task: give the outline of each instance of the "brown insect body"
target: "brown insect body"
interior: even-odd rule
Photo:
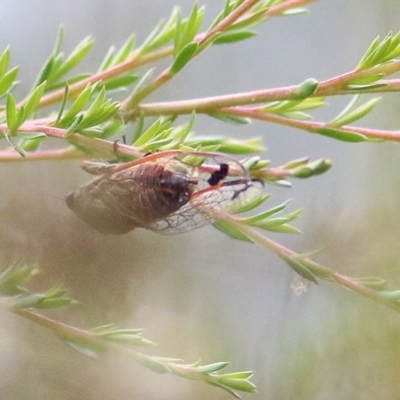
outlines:
[[[81,166],[85,171],[100,176],[67,195],[66,202],[69,208],[88,224],[100,232],[106,234],[124,234],[136,228],[144,228],[163,234],[173,234],[186,232],[214,222],[220,218],[223,213],[231,213],[250,203],[263,192],[263,182],[249,177],[244,168],[238,161],[216,153],[208,153],[167,151],[149,155],[137,160],[123,164],[108,164],[92,162],[86,162]],[[199,160],[204,162],[196,164]]]
[[[172,171],[157,163],[145,163],[112,173],[106,173],[68,194],[66,200],[68,207],[76,213],[81,219],[100,232],[106,234],[123,234],[139,227],[151,229],[151,225],[166,218],[188,203],[198,181],[184,174]]]

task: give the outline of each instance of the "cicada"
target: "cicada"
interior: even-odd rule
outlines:
[[[172,234],[186,232],[216,221],[220,212],[232,212],[254,200],[262,192],[263,184],[260,180],[250,178],[241,163],[218,153],[209,153],[166,151],[149,155],[137,160],[121,164],[112,164],[84,163],[83,169],[98,176],[78,189],[69,193],[66,198],[67,206],[72,210],[85,222],[103,234],[124,234],[136,228],[143,228],[164,234]]]

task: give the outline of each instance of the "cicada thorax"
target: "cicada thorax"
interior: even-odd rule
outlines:
[[[177,211],[189,201],[198,181],[186,175],[167,168],[163,164],[151,163],[145,163],[129,168],[123,169],[113,173],[107,173],[93,180],[67,196],[67,205],[84,221],[102,233],[111,234],[123,234],[139,227],[148,228],[158,220],[163,219]]]

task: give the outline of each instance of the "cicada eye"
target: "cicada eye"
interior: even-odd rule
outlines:
[[[186,176],[174,173],[167,176],[167,178],[161,180],[160,185],[164,198],[171,202],[181,205],[185,204],[189,201],[191,196],[193,192],[193,186],[198,183],[196,180],[190,179]]]

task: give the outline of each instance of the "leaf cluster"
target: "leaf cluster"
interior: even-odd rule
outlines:
[[[21,266],[16,264],[3,271],[0,275],[0,306],[27,318],[50,330],[71,347],[83,354],[92,357],[97,357],[106,352],[112,350],[132,358],[142,365],[158,373],[171,373],[186,379],[197,380],[224,389],[236,397],[241,398],[236,391],[249,392],[257,391],[254,384],[250,382],[253,372],[239,372],[222,374],[218,372],[227,367],[229,362],[218,362],[210,364],[203,364],[199,361],[193,364],[185,364],[181,359],[150,356],[132,350],[132,346],[147,347],[154,347],[155,343],[143,337],[143,329],[121,329],[112,324],[104,325],[86,330],[75,328],[40,315],[37,310],[63,307],[78,303],[66,296],[66,292],[60,285],[56,285],[42,293],[31,292],[26,287],[39,272],[37,268],[25,265]]]
[[[38,272],[38,268],[27,266],[19,266],[16,264],[3,271],[0,275],[0,295],[1,303],[5,305],[7,308],[16,309],[34,308],[35,309],[44,309],[57,308],[73,304],[75,303],[75,301],[65,296],[66,292],[60,285],[55,285],[43,293],[32,293],[25,287]]]

